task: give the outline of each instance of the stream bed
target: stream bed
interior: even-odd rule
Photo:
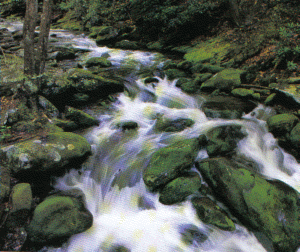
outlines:
[[[116,101],[112,104],[112,109],[98,115],[100,125],[89,130],[83,134],[92,146],[93,154],[79,171],[74,169],[55,181],[54,187],[59,190],[80,189],[85,194],[87,207],[94,217],[93,226],[85,232],[73,236],[60,248],[45,247],[42,251],[70,252],[85,251],[89,252],[104,251],[160,252],[177,251],[254,252],[273,251],[272,247],[261,233],[250,231],[237,221],[236,231],[224,231],[200,221],[192,204],[189,200],[177,205],[168,206],[159,202],[159,195],[148,191],[143,181],[143,171],[149,162],[151,155],[158,149],[169,145],[179,140],[192,138],[204,134],[213,128],[224,125],[240,125],[248,135],[237,143],[237,155],[255,162],[260,169],[259,172],[268,178],[281,180],[300,192],[300,167],[295,158],[279,147],[276,140],[266,127],[266,121],[274,112],[272,108],[259,105],[250,113],[237,120],[229,120],[214,118],[208,118],[202,110],[204,97],[187,95],[175,86],[177,82],[164,79],[159,72],[165,59],[154,53],[138,51],[127,51],[97,46],[95,42],[83,35],[75,35],[69,32],[60,30],[52,30],[50,34],[56,34],[57,45],[69,44],[76,48],[91,50],[79,59],[83,62],[91,57],[99,57],[106,55],[113,65],[112,69],[119,67],[128,60],[135,60],[137,69],[157,66],[157,82],[148,85],[133,72],[126,84],[126,92],[119,94]],[[195,124],[179,132],[156,132],[155,125],[158,114],[172,120],[184,118],[193,120]],[[138,123],[138,129],[121,131],[116,125],[128,121]],[[200,150],[197,157],[198,161],[209,157],[205,148]],[[17,29],[16,27],[7,25],[8,29]],[[222,207],[227,208],[219,202]]]

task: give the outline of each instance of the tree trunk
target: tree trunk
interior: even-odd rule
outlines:
[[[37,20],[38,4],[37,0],[27,0],[26,3],[26,8],[25,19],[23,29],[23,33],[24,55],[24,73],[31,76],[34,74],[35,66],[34,61],[35,63],[34,42],[34,34]]]
[[[41,21],[39,37],[37,49],[36,59],[35,68],[35,72],[38,76],[39,75],[43,73],[45,69],[45,63],[47,55],[47,50],[48,40],[50,29],[52,9],[52,4],[53,0],[44,0],[43,3],[43,12],[41,17]]]

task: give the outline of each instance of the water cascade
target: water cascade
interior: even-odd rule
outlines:
[[[237,154],[255,162],[260,169],[260,173],[268,177],[281,180],[300,192],[300,166],[294,158],[279,147],[273,135],[268,132],[266,126],[266,120],[274,113],[271,108],[260,105],[252,112],[245,115],[240,120],[231,120],[207,118],[201,108],[204,98],[189,96],[175,86],[176,82],[157,76],[158,82],[149,85],[145,84],[143,79],[132,79],[131,83],[127,83],[127,92],[120,94],[113,105],[113,109],[104,114],[99,115],[100,125],[92,129],[84,135],[92,145],[93,154],[80,170],[72,170],[62,177],[58,178],[54,185],[56,189],[65,190],[77,188],[85,193],[87,207],[94,217],[93,226],[85,232],[73,236],[60,248],[47,248],[48,251],[66,252],[85,251],[91,252],[102,251],[119,251],[122,246],[133,252],[201,251],[230,252],[257,252],[270,251],[267,244],[262,245],[259,234],[254,234],[240,224],[236,224],[236,230],[231,232],[221,230],[210,225],[205,224],[198,219],[196,213],[189,199],[181,204],[169,206],[161,204],[158,199],[158,194],[150,193],[146,188],[142,178],[142,173],[147,165],[152,154],[158,149],[181,139],[196,137],[215,127],[222,125],[241,125],[248,135],[238,142]],[[139,62],[136,67],[143,66],[159,65],[156,54],[136,51],[125,51],[96,46],[95,42],[83,36],[78,36],[62,31],[51,31],[56,34],[60,44],[69,43],[75,47],[91,50],[84,58],[108,54],[116,69],[127,59],[133,59]],[[180,132],[157,132],[154,128],[158,114],[173,120],[183,118],[187,118],[195,121],[194,125]],[[116,124],[131,121],[138,123],[138,128],[134,130],[121,130]],[[198,161],[208,157],[206,150],[202,148],[197,157]]]

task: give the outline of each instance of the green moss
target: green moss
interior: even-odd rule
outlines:
[[[31,209],[32,201],[32,193],[30,184],[25,183],[21,183],[14,186],[12,192],[12,208],[11,212],[15,212],[21,210],[25,210],[23,209],[29,210]]]
[[[298,123],[292,130],[290,134],[289,139],[290,141],[294,148],[295,147],[298,151],[300,148],[300,123]]]
[[[111,62],[105,58],[103,57],[93,57],[89,59],[86,62],[86,66],[87,68],[95,66],[102,67],[108,67],[112,66]]]
[[[215,203],[209,198],[205,197],[199,198],[197,198],[196,197],[192,199],[192,203],[194,207],[196,210],[198,217],[205,223],[213,225],[223,230],[229,231],[233,231],[235,230],[235,226],[234,222],[230,219],[224,210],[223,210]]]
[[[182,77],[186,77],[187,76],[186,73],[180,70],[174,69],[167,69],[169,70],[165,70],[164,72],[168,79],[171,80],[177,79]]]
[[[195,122],[191,119],[186,118],[182,118],[174,120],[169,119],[163,116],[159,116],[157,119],[154,129],[154,131],[161,132],[178,132],[183,130],[194,125]]]
[[[92,215],[88,211],[83,208],[83,205],[78,202],[75,198],[64,196],[53,196],[48,198],[44,201],[38,205],[34,212],[33,219],[29,226],[28,230],[28,234],[32,242],[38,242],[42,243],[47,242],[53,242],[60,239],[64,239],[69,237],[72,235],[83,232],[89,228],[92,224]]]
[[[211,78],[204,82],[201,86],[201,91],[211,91],[217,89],[219,89],[225,91],[230,91],[235,88],[239,87],[241,84],[241,80],[240,75],[244,72],[243,70],[235,69],[226,69],[218,73]]]
[[[208,41],[202,42],[201,42],[191,49],[184,55],[184,59],[185,59],[191,62],[210,62],[210,61],[214,62],[218,64],[227,56],[231,49],[232,45],[229,43],[224,41],[220,38],[216,38]]]
[[[231,125],[227,126],[220,126],[212,129],[208,131],[206,135],[208,139],[207,152],[209,156],[224,155],[224,154],[229,155],[227,154],[233,151],[234,151],[237,145],[237,141],[245,137],[245,135],[241,130],[241,126],[235,125]]]
[[[269,106],[274,104],[274,100],[276,96],[276,93],[273,93],[269,95],[264,102],[265,104],[265,105]]]
[[[274,135],[276,137],[284,135],[287,133],[291,132],[291,131],[293,128],[299,121],[298,117],[292,114],[279,114],[281,115],[276,115],[271,117],[267,120],[267,124],[269,129]]]
[[[155,42],[151,42],[147,44],[147,48],[150,50],[154,50],[159,51],[163,50],[164,46],[163,43],[159,42],[161,41],[157,41]]]
[[[135,41],[123,40],[118,42],[115,45],[116,48],[126,49],[131,50],[135,50],[139,49],[139,47],[138,42]]]
[[[193,164],[197,154],[200,147],[199,140],[198,138],[191,138],[193,139],[188,139],[177,142],[167,147],[162,148],[155,152],[152,156],[149,164],[144,171],[143,176],[144,181],[148,188],[153,191],[158,189],[177,177],[179,177],[181,173],[190,168]]]
[[[225,158],[216,158],[203,161],[198,167],[201,173],[219,198],[238,216],[241,221],[262,232],[270,238],[277,251],[294,251],[299,246],[300,224],[299,216],[300,212],[298,201],[300,195],[292,188],[280,181],[269,181],[265,179],[260,175],[252,171],[251,167],[235,161],[229,160]]]
[[[45,172],[61,170],[62,169],[71,163],[78,162],[79,165],[86,156],[90,154],[91,148],[89,144],[85,138],[73,133],[60,132],[58,133],[50,133],[41,139],[36,139],[24,141],[2,149],[5,154],[4,160],[7,161],[7,165],[13,172],[18,173],[18,172],[35,171]]]
[[[179,203],[185,200],[188,196],[193,194],[200,190],[201,186],[201,180],[198,174],[194,173],[187,176],[180,177],[172,181],[165,186],[160,193],[159,201],[164,204],[166,205],[170,205],[174,204]]]
[[[253,97],[254,93],[254,91],[252,90],[247,89],[243,88],[236,88],[238,89],[233,89],[231,92],[232,95],[236,97],[243,98],[249,98]]]
[[[201,84],[209,79],[214,75],[210,73],[205,73],[203,74],[197,74],[195,80],[196,84],[200,86],[200,84]]]
[[[90,28],[91,32],[101,36],[104,35],[106,35],[112,32],[113,29],[114,31],[114,28],[110,26],[104,26],[96,27],[98,26],[94,26]]]

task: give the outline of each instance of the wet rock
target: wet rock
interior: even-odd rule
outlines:
[[[165,117],[163,116],[159,116],[156,121],[156,123],[154,127],[154,131],[161,132],[177,132],[182,131],[187,128],[193,126],[195,122],[191,119],[187,118],[181,118],[173,120]]]
[[[86,67],[88,68],[96,66],[105,68],[108,67],[112,66],[112,63],[107,59],[103,57],[93,57],[89,59],[86,62]]]
[[[238,125],[228,125],[224,126],[220,126],[212,129],[208,131],[206,135],[208,140],[207,148],[207,152],[210,157],[215,156],[222,155],[226,155],[234,151],[237,145],[238,141],[246,136],[247,135],[241,131],[242,127]]]
[[[199,170],[206,181],[212,188],[216,196],[231,209],[231,212],[237,216],[243,223],[255,229],[264,233],[272,242],[276,251],[295,251],[300,245],[299,237],[300,233],[300,221],[299,217],[300,211],[299,193],[281,181],[272,180],[267,180],[260,175],[251,171],[245,164],[222,157],[220,158],[212,158],[204,160],[196,165]]]
[[[33,218],[29,226],[28,231],[28,236],[32,242],[40,243],[55,244],[57,245],[71,236],[85,231],[91,227],[93,222],[93,217],[91,213],[85,208],[83,202],[74,197],[66,196],[50,196],[37,206],[33,214]]]
[[[185,244],[190,245],[191,245],[195,242],[197,243],[195,244],[200,244],[204,242],[208,239],[208,236],[196,226],[191,224],[180,225],[180,232],[182,236],[182,240]]]
[[[240,76],[243,72],[242,70],[234,69],[226,69],[218,73],[206,81],[202,84],[200,90],[205,92],[209,92],[215,90],[215,89],[219,89],[223,91],[229,92],[233,89],[239,87],[241,84],[241,80]]]
[[[234,231],[235,229],[235,225],[233,221],[229,218],[225,211],[221,209],[218,205],[209,198],[207,197],[203,197],[199,198],[195,197],[192,199],[192,203],[195,209],[196,209],[197,215],[204,223],[213,225],[223,230],[230,231]]]
[[[114,246],[107,251],[110,252],[130,252],[130,249],[129,249],[124,246],[120,245],[116,245]]]
[[[68,166],[78,167],[78,166],[91,152],[91,148],[86,139],[74,133],[61,132],[59,133],[51,133],[44,137],[25,141],[1,148],[1,153],[2,157],[1,164],[7,166],[14,173],[22,175],[23,178],[26,179],[26,173],[36,171],[43,172],[47,172],[61,170]]]
[[[123,40],[121,41],[120,41],[116,43],[115,42],[115,47],[118,48],[130,50],[138,50],[140,47],[138,43],[138,42],[135,41]]]
[[[118,124],[117,122],[116,127],[122,129],[122,131],[129,130],[133,130],[138,128],[139,126],[137,122],[131,121],[124,121],[119,123]]]
[[[177,142],[166,147],[160,149],[153,154],[148,165],[144,171],[143,175],[143,179],[146,185],[150,190],[155,191],[164,186],[169,182],[178,177],[185,171],[191,168],[197,155],[199,150],[205,139],[204,140],[202,136],[201,139],[197,138],[188,139]]]
[[[159,200],[162,204],[169,205],[175,204],[178,203],[185,201],[187,197],[193,194],[198,192],[201,188],[201,180],[198,173],[191,173],[184,176],[177,178],[170,182],[161,190]]]
[[[48,58],[49,60],[52,59],[57,61],[68,60],[74,59],[76,58],[76,54],[74,49],[72,48],[62,47],[58,47],[53,50],[59,50],[52,53],[48,54]]]
[[[146,79],[145,77],[144,83],[147,84],[154,83],[158,83],[159,81],[160,80],[154,77],[147,77]]]
[[[73,121],[77,126],[78,129],[86,128],[99,125],[99,120],[82,111],[78,109],[73,108],[68,106],[65,111],[65,115],[66,119]]]
[[[276,137],[284,136],[289,133],[290,133],[293,128],[299,121],[298,117],[292,114],[279,114],[281,115],[276,115],[271,117],[267,120],[267,124],[270,132]]]

